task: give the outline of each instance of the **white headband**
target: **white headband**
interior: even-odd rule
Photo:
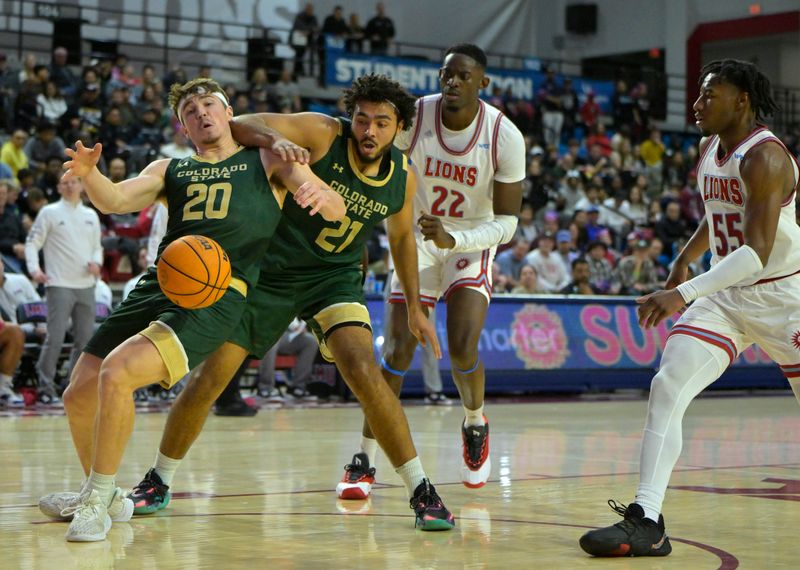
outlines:
[[[176,112],[179,122],[183,125],[182,111],[184,106],[188,103],[190,99],[196,96],[202,96],[209,95],[217,97],[222,102],[225,107],[229,107],[229,103],[224,93],[217,91],[209,91],[199,85],[194,91],[183,96],[180,100],[176,108]]]

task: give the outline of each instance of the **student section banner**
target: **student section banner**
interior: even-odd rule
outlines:
[[[638,324],[634,299],[622,297],[571,297],[532,296],[528,297],[494,297],[479,342],[480,355],[488,374],[493,373],[507,379],[512,376],[528,378],[522,384],[528,386],[539,377],[550,385],[558,376],[577,386],[591,386],[608,388],[647,384],[657,367],[673,321],[669,319],[656,328],[645,331]],[[786,386],[778,369],[764,352],[756,347],[751,347],[739,355],[731,369],[739,372],[738,386],[763,386],[765,378],[770,386]],[[436,327],[443,351],[440,367],[443,372],[450,369],[446,329],[446,305],[439,303],[436,313]],[[376,298],[368,301],[378,351],[382,345],[383,315],[383,301]],[[412,365],[412,370],[419,370],[419,350]]]
[[[396,80],[414,95],[428,95],[439,91],[438,72],[441,63],[423,60],[387,57],[380,57],[346,52],[336,49],[329,49],[326,58],[326,80],[328,85],[346,87],[356,78],[370,73],[385,74]],[[500,86],[504,93],[508,88],[515,97],[529,101],[535,100],[544,80],[545,74],[535,69],[513,70],[490,68],[487,73],[491,80],[489,87],[484,91],[483,96],[489,96],[493,87]],[[613,94],[613,83],[609,81],[601,81],[573,78],[573,86],[578,94],[580,103],[584,101],[587,94],[591,92],[595,94],[595,98],[604,113],[611,113],[610,101]]]

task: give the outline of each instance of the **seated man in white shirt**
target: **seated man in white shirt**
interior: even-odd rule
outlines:
[[[287,394],[295,399],[310,400],[317,400],[314,396],[310,395],[306,387],[311,375],[314,363],[318,350],[318,344],[313,335],[307,331],[305,322],[296,317],[281,338],[267,353],[261,361],[259,368],[259,392],[263,397],[277,401],[280,394],[275,385],[275,367],[277,355],[297,355],[296,365],[291,370],[290,382],[287,388]]]
[[[555,240],[553,234],[549,233],[544,233],[539,238],[538,247],[527,255],[526,259],[528,264],[534,268],[539,277],[539,288],[547,293],[557,293],[570,282],[569,275],[560,255],[554,252]]]

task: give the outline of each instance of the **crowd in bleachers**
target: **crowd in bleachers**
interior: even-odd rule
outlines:
[[[703,200],[697,189],[694,167],[698,157],[698,136],[684,133],[663,133],[652,124],[647,88],[642,82],[632,87],[620,80],[605,114],[591,93],[578,96],[569,79],[549,71],[534,101],[521,100],[496,87],[485,97],[519,127],[527,141],[527,176],[524,182],[525,193],[517,234],[511,243],[501,246],[492,269],[495,294],[546,294],[639,295],[663,287],[672,260],[703,217]],[[99,169],[117,182],[138,172],[157,157],[181,158],[193,153],[165,102],[169,85],[189,79],[186,71],[177,64],[160,77],[153,66],[132,64],[125,56],[93,60],[81,69],[67,65],[68,52],[58,47],[47,62],[27,54],[16,67],[0,52],[0,238],[0,248],[6,272],[25,274],[25,239],[41,208],[60,199],[57,185],[61,175],[65,143],[104,144]],[[122,283],[143,270],[139,246],[145,245],[156,210],[151,208],[134,216],[100,216],[104,254],[101,278]],[[224,86],[236,114],[255,112],[298,112],[308,107],[288,61],[276,80],[270,82],[266,68],[257,68],[239,83]],[[385,271],[386,239],[376,234],[369,247],[370,267],[380,274]],[[796,126],[788,133],[779,133],[796,156],[800,131]],[[345,114],[340,103],[314,101],[336,116]],[[707,258],[692,266],[694,273],[706,270]],[[198,75],[209,76],[212,69],[201,66]]]

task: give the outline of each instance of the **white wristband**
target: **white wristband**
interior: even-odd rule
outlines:
[[[734,285],[754,275],[763,270],[763,265],[757,253],[749,245],[744,245],[725,257],[707,272],[679,285],[677,289],[686,303]]]

